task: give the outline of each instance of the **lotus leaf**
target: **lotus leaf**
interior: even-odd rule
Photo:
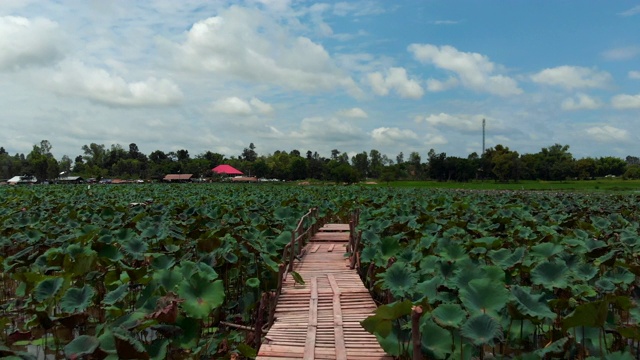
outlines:
[[[543,294],[532,294],[531,288],[518,286],[516,285],[511,288],[511,294],[513,295],[514,303],[518,311],[523,315],[534,318],[541,319],[547,318],[552,319],[556,317],[556,314],[550,310],[548,306],[541,301]]]
[[[451,335],[448,330],[444,329],[436,324],[429,316],[423,315],[420,322],[421,343],[423,351],[429,358],[444,359],[452,352],[453,342]]]
[[[87,335],[81,335],[77,337],[64,347],[64,353],[67,358],[74,359],[81,358],[85,356],[91,355],[97,350],[100,345],[100,341],[96,337]]]
[[[547,243],[543,243],[536,245],[532,246],[530,253],[534,256],[543,259],[550,259],[555,255],[562,252],[564,250],[563,246],[555,243],[545,242]]]
[[[462,327],[459,334],[472,341],[470,342],[477,346],[486,345],[494,345],[494,338],[502,342],[503,334],[500,325],[494,318],[486,314],[479,314],[468,319]]]
[[[255,288],[259,287],[260,283],[260,281],[259,279],[254,277],[255,278],[250,278],[246,280],[246,285],[250,287]]]
[[[185,300],[181,305],[187,314],[192,317],[198,319],[203,319],[210,315],[212,310],[220,306],[223,302],[225,295],[222,281],[218,280],[211,282],[197,274],[188,281],[183,282],[179,287],[177,292],[180,297]]]
[[[402,317],[409,315],[413,306],[412,302],[408,300],[400,302],[396,302],[386,305],[379,306],[374,312],[374,315],[371,315],[361,322],[362,327],[371,334],[375,334],[385,338],[391,334],[394,321]]]
[[[577,306],[573,313],[563,319],[562,324],[564,330],[579,326],[588,327],[602,327],[605,323],[608,311],[609,301],[596,301],[582,304]]]
[[[432,316],[434,321],[441,326],[452,328],[459,328],[464,320],[467,318],[467,313],[458,304],[452,303],[448,303],[446,304],[442,304],[432,311]]]
[[[399,261],[390,266],[383,274],[379,275],[383,290],[384,289],[388,289],[395,297],[400,298],[405,297],[410,294],[417,282],[417,274],[412,265]]]
[[[461,302],[472,315],[480,313],[486,313],[495,316],[505,307],[510,294],[503,283],[493,281],[488,278],[471,280],[466,287],[460,288],[459,293]]]
[[[94,289],[90,285],[86,285],[81,288],[69,288],[62,298],[60,304],[61,309],[65,312],[69,313],[78,312],[82,312],[91,305],[91,301],[95,293]]]
[[[33,296],[36,301],[41,302],[50,299],[55,296],[62,286],[65,279],[57,277],[58,278],[52,278],[46,279],[37,284],[34,290]]]
[[[555,260],[557,261],[547,261],[539,263],[531,272],[531,279],[534,284],[543,286],[547,288],[566,288],[569,283],[569,269],[564,262]]]
[[[106,305],[113,305],[118,302],[122,300],[129,292],[129,285],[127,284],[122,284],[115,289],[111,291],[106,294],[102,302]]]

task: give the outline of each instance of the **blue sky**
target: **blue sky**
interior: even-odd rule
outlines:
[[[316,151],[327,157],[333,148],[351,154],[376,149],[394,159],[399,152],[419,152],[425,160],[429,148],[456,157],[482,151],[481,120],[487,119],[487,147],[501,144],[521,153],[532,153],[556,143],[569,145],[574,157],[640,155],[640,1],[374,1],[322,2],[285,0],[207,1],[163,1],[15,0],[0,3],[0,143],[9,153],[28,153],[42,138],[51,141],[55,157],[80,155],[83,144],[137,144],[142,152],[186,150],[193,156],[208,150],[235,157],[252,142],[263,156],[278,150]]]

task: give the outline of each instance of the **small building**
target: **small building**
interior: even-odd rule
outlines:
[[[79,184],[84,183],[84,179],[82,177],[78,176],[67,176],[65,177],[60,177],[55,181],[59,184]]]
[[[33,184],[37,183],[37,178],[34,176],[26,175],[22,175],[24,176],[15,176],[8,180],[7,179],[7,183],[10,185],[29,184]]]
[[[192,180],[193,174],[168,174],[161,180],[164,182],[191,182]]]

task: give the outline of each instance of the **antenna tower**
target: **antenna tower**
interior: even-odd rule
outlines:
[[[486,121],[483,117],[482,124],[482,154],[480,155],[484,155],[485,151],[485,133]]]

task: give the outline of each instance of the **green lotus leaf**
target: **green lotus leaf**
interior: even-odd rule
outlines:
[[[379,248],[381,256],[381,260],[388,261],[391,257],[395,257],[399,252],[403,248],[399,242],[396,238],[392,237],[384,237],[381,241]]]
[[[542,243],[531,247],[530,253],[534,256],[540,258],[548,259],[564,250],[564,246],[555,243],[545,242],[547,243]]]
[[[232,264],[233,264],[237,263],[239,258],[238,257],[235,253],[230,251],[226,251],[223,256],[226,261]]]
[[[562,320],[563,332],[571,328],[580,326],[589,327],[595,327],[599,328],[603,326],[606,320],[609,306],[609,301],[595,301],[578,305],[573,312]]]
[[[437,275],[432,277],[427,280],[417,283],[415,287],[414,300],[421,301],[422,299],[427,298],[431,304],[432,303],[435,302],[438,295],[438,287],[444,284],[444,279],[440,276]]]
[[[151,262],[151,266],[156,270],[167,269],[171,268],[175,263],[175,258],[172,257],[165,254],[153,254],[155,255],[152,260]]]
[[[360,261],[363,263],[367,264],[375,260],[381,262],[381,259],[377,258],[377,251],[375,247],[365,247],[360,254]]]
[[[35,288],[33,295],[35,300],[39,302],[53,298],[60,289],[64,282],[64,278],[52,278],[46,279],[38,283]]]
[[[129,228],[121,228],[114,234],[115,238],[118,242],[122,244],[134,238],[136,235],[135,231]]]
[[[513,296],[514,302],[517,309],[523,315],[539,319],[543,319],[545,318],[552,319],[556,317],[556,314],[550,310],[548,306],[540,300],[543,295],[541,294],[531,294],[531,288],[518,286],[516,285],[511,288],[511,293]]]
[[[404,297],[412,291],[417,282],[417,275],[412,265],[399,261],[390,266],[383,274],[379,275],[380,279],[378,282],[382,284],[382,289],[388,289],[395,297],[399,298]]]
[[[260,281],[259,279],[254,277],[255,278],[250,278],[246,280],[246,285],[250,287],[255,288],[259,287],[260,283]]]
[[[115,289],[111,291],[106,294],[103,300],[103,304],[108,305],[113,305],[118,302],[122,300],[129,292],[129,285],[127,284],[122,284]]]
[[[181,305],[185,312],[191,317],[198,319],[203,319],[210,315],[212,310],[220,306],[223,302],[225,296],[223,283],[221,279],[211,282],[197,274],[188,281],[183,282],[179,287],[177,292],[180,297],[185,300]]]
[[[461,308],[459,304],[451,303],[439,305],[435,310],[432,311],[432,316],[435,322],[441,326],[452,328],[459,328],[462,323],[467,317],[467,313]]]
[[[440,253],[442,258],[447,261],[457,261],[468,258],[468,254],[465,248],[461,244],[457,243],[451,243],[444,247],[444,251]]]
[[[141,238],[139,237],[135,237],[124,242],[123,247],[124,251],[132,257],[137,260],[141,260],[144,258],[144,254],[150,246]]]
[[[289,243],[291,242],[292,234],[290,231],[284,231],[278,235],[273,241],[276,245],[280,246],[284,246]]]
[[[471,314],[486,313],[491,315],[495,315],[506,306],[507,301],[509,297],[509,293],[503,283],[494,281],[488,278],[476,279],[469,282],[468,286],[459,289],[459,296],[462,303]]]
[[[452,344],[453,340],[449,331],[439,326],[431,319],[427,316],[423,315],[420,322],[421,343],[423,351],[429,358],[441,359],[445,359],[452,350]]]
[[[617,288],[615,284],[609,279],[605,278],[601,278],[596,281],[594,285],[602,292],[607,293],[611,293],[615,292]]]
[[[577,266],[574,270],[576,280],[587,282],[593,278],[598,272],[598,268],[589,263],[585,263]]]
[[[94,289],[90,285],[86,285],[81,288],[69,288],[62,298],[60,304],[61,309],[65,312],[71,313],[76,312],[81,312],[91,305],[91,301],[95,293]]]
[[[604,278],[616,284],[620,284],[629,285],[635,281],[636,277],[633,273],[626,269],[617,265],[615,268],[608,271],[604,274]]]
[[[64,347],[64,352],[66,358],[74,359],[81,358],[85,356],[91,355],[97,350],[100,345],[99,339],[94,336],[84,335],[80,335],[73,340]]]
[[[380,306],[374,311],[374,315],[369,316],[360,323],[365,330],[372,334],[378,335],[384,338],[388,337],[391,333],[393,328],[393,323],[400,318],[410,314],[413,305],[411,301],[407,300],[400,302],[396,302],[389,304]]]
[[[475,346],[490,345],[494,345],[494,339],[503,340],[503,334],[500,325],[494,318],[486,314],[480,314],[470,318],[462,327],[460,331],[460,334],[471,341]]]
[[[543,286],[547,288],[566,288],[569,283],[569,269],[564,262],[558,261],[545,261],[537,265],[531,272],[531,279],[534,284]]]

